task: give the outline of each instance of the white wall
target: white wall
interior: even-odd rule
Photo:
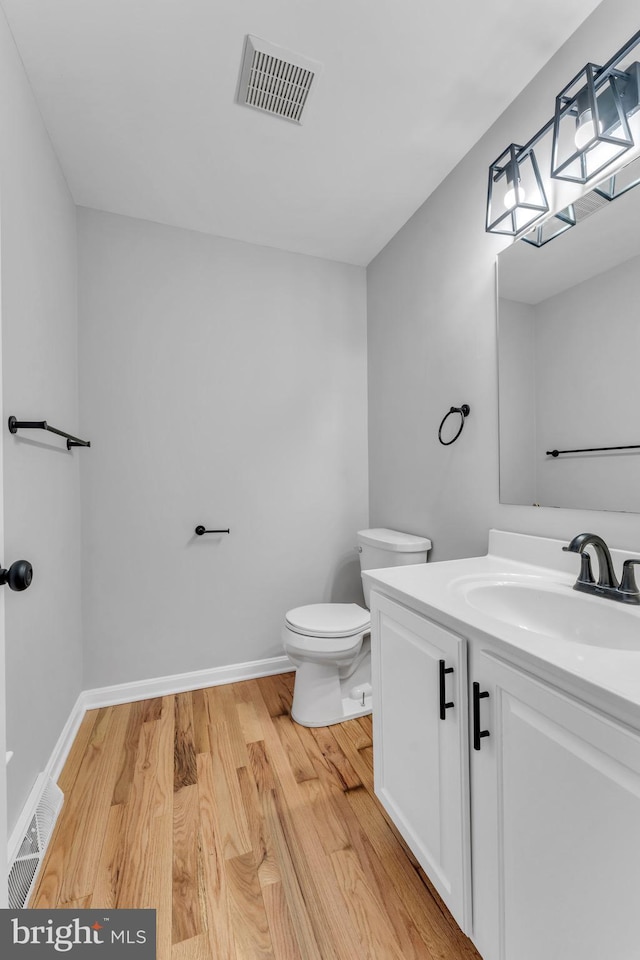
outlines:
[[[91,453],[82,460],[86,688],[281,655],[281,631],[285,610],[309,602],[362,599],[354,532],[367,524],[366,311],[364,269],[83,209],[78,215],[81,409],[83,430],[92,437]],[[230,536],[197,538],[192,531],[197,524],[231,528]]]
[[[532,305],[499,298],[499,323],[498,356],[500,380],[500,498],[503,503],[532,505],[539,502],[536,487],[536,412],[535,315]]]
[[[44,419],[73,433],[78,427],[76,248],[75,208],[43,125],[5,19],[0,10],[0,162],[2,277],[2,387],[4,414],[24,419]],[[13,823],[38,773],[43,769],[80,690],[82,675],[81,620],[79,463],[84,451],[67,452],[63,442],[41,432],[10,436],[3,419],[5,538],[1,560],[6,564],[24,557],[34,564],[34,581],[27,593],[6,593],[7,746],[16,752],[8,771],[9,827]]]
[[[368,269],[369,357],[369,426],[371,522],[430,536],[434,541],[433,558],[438,560],[486,552],[488,530],[491,526],[564,538],[593,528],[617,547],[640,549],[640,515],[508,506],[498,503],[498,433],[494,271],[496,254],[509,241],[484,232],[487,168],[510,142],[525,142],[553,113],[555,96],[587,61],[603,63],[638,29],[637,5],[629,0],[605,0],[594,13],[371,264]],[[469,402],[472,410],[459,441],[447,448],[437,444],[437,426],[447,408]]]

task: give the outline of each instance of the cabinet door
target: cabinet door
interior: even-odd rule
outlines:
[[[480,752],[472,751],[472,805],[474,940],[485,960],[630,960],[640,955],[640,740],[638,735],[557,690],[508,665],[492,654],[480,653],[472,659],[471,675],[491,696],[481,701],[481,719],[490,736],[481,740]]]
[[[372,593],[372,659],[375,792],[414,854],[463,930],[468,930],[470,918],[470,866],[466,672],[466,647],[463,639],[392,601]],[[448,704],[441,719],[441,672],[450,671],[444,674],[443,706]]]

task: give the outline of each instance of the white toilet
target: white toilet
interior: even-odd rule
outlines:
[[[321,603],[294,608],[287,613],[283,634],[284,650],[297,668],[291,716],[297,723],[309,727],[326,726],[371,713],[370,611],[354,603]],[[357,535],[361,569],[367,570],[426,562],[431,543],[428,539],[382,528],[359,531]],[[369,607],[369,589],[364,587],[365,604]]]

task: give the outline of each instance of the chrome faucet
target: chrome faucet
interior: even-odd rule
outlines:
[[[573,589],[632,604],[640,604],[640,591],[637,586],[633,568],[640,560],[630,559],[624,561],[622,579],[620,584],[617,579],[609,549],[605,541],[598,534],[582,533],[574,538],[563,550],[581,555],[581,569]],[[590,555],[584,551],[589,546],[593,546],[598,562],[599,574],[597,583],[592,572]]]

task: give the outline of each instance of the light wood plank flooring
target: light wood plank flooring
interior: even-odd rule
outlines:
[[[478,954],[459,930],[373,796],[371,728],[370,717],[316,730],[300,727],[289,718],[294,675],[287,674],[87,712],[59,781],[66,799],[30,906],[35,907],[155,907],[158,912],[158,960],[445,960],[478,960]]]

